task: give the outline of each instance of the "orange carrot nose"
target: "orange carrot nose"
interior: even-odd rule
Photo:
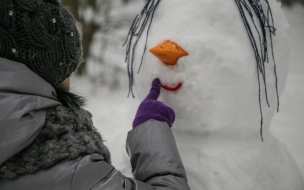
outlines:
[[[150,48],[150,52],[154,54],[157,57],[163,62],[166,64],[171,65],[176,65],[179,58],[183,57],[188,55],[188,53],[175,43],[170,41],[167,41],[155,47],[151,49]]]

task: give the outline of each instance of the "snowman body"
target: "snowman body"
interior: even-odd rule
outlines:
[[[176,111],[176,121],[172,129],[183,161],[187,172],[190,187],[195,190],[207,189],[212,190],[222,190],[226,189],[241,190],[304,190],[303,179],[293,158],[287,150],[269,131],[270,122],[277,109],[276,78],[274,73],[275,63],[278,85],[278,94],[282,93],[287,75],[289,59],[289,39],[287,33],[288,24],[279,4],[274,0],[269,0],[277,31],[272,43],[275,56],[275,60],[270,56],[268,61],[265,65],[266,82],[259,85],[257,78],[258,74],[255,56],[238,8],[234,0],[193,0],[189,1],[179,0],[161,0],[155,12],[150,28],[146,27],[136,46],[134,60],[134,70],[138,69],[142,59],[142,64],[139,72],[134,74],[134,83],[136,94],[142,100],[149,91],[151,81],[155,78],[160,78],[162,85],[174,87],[180,83],[184,84],[179,90],[172,92],[163,89],[159,99]],[[175,66],[165,64],[147,50],[142,58],[144,48],[150,49],[168,40],[175,42],[189,54],[179,59]],[[263,135],[264,141],[261,140],[261,110],[263,119]],[[270,108],[266,101],[265,84]],[[259,97],[261,101],[261,107],[259,103]]]
[[[286,148],[278,141],[273,136],[265,134],[265,138],[264,142],[259,142],[255,139],[243,138],[237,138],[231,139],[222,134],[211,133],[201,134],[189,133],[174,131],[175,138],[177,142],[183,162],[187,172],[188,180],[191,189],[196,190],[202,189],[219,190],[231,189],[238,190],[264,190],[268,189],[275,190],[283,190],[290,189],[299,190],[303,189],[303,180],[298,168],[294,160]]]

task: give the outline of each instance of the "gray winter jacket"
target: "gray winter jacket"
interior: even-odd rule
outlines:
[[[127,140],[127,150],[130,157],[133,173],[135,179],[128,178],[124,176],[111,165],[105,162],[102,156],[97,154],[80,157],[74,160],[62,161],[50,168],[45,170],[41,170],[33,174],[24,175],[14,180],[0,179],[0,190],[151,190],[186,190],[190,189],[188,185],[185,171],[176,146],[171,130],[166,123],[150,120],[129,132]],[[37,75],[22,64],[0,58],[0,164],[4,162],[11,157],[32,143],[35,138],[44,124],[46,109],[60,104],[57,100],[53,88]]]

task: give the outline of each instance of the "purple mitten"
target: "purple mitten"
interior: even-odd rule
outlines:
[[[138,109],[137,113],[133,122],[133,128],[134,128],[143,123],[151,119],[152,119],[163,122],[167,122],[167,124],[171,127],[174,122],[175,118],[175,113],[172,109],[161,102],[157,100],[159,96],[161,87],[161,84],[159,79],[154,79],[152,83],[152,87],[149,93],[142,103],[140,105]]]

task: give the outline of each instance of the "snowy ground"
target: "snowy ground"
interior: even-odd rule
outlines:
[[[280,113],[276,115],[273,121],[271,130],[288,148],[296,160],[304,177],[304,87],[303,89],[304,81],[304,7],[297,6],[291,9],[285,9],[286,15],[291,25],[290,33],[292,40],[292,48],[291,63],[289,71],[289,75],[285,91],[281,98],[281,106]],[[124,146],[127,133],[131,128],[132,121],[139,103],[138,99],[127,98],[127,85],[123,87],[118,91],[111,91],[101,86],[97,88],[92,86],[86,78],[73,78],[73,85],[77,91],[89,98],[87,109],[92,112],[95,125],[105,138],[112,154],[113,165],[120,170],[126,175],[131,175],[127,162],[122,162],[127,156]],[[127,80],[127,74],[124,79]]]

